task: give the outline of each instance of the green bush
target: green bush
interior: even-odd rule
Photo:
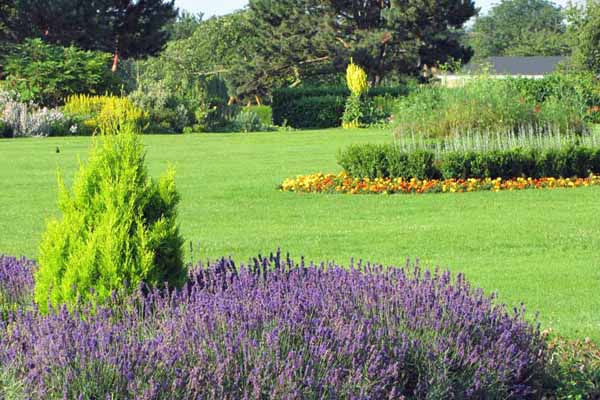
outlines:
[[[17,46],[5,57],[3,66],[6,77],[6,87],[16,90],[19,94],[22,101],[27,102],[31,101],[42,106],[56,106],[62,104],[68,96],[81,93],[94,94],[117,93],[119,86],[118,79],[111,73],[110,68],[111,55],[107,53],[84,51],[75,47],[63,47],[45,43],[40,39],[28,39]]]
[[[339,165],[352,176],[363,178],[391,177],[409,179],[415,177],[421,179],[437,179],[441,177],[449,179],[486,178],[504,178],[529,177],[533,178],[550,177],[586,177],[591,173],[600,174],[600,148],[592,148],[584,146],[571,145],[560,148],[536,149],[513,148],[513,149],[481,151],[449,151],[437,155],[433,150],[423,150],[405,151],[393,144],[381,145],[367,144],[350,146],[339,153],[338,158]]]
[[[166,66],[163,58],[159,57],[140,62],[136,89],[129,96],[136,105],[147,112],[150,124],[148,128],[148,132],[165,133],[179,133],[190,128],[196,131],[223,131],[231,122],[237,113],[237,109],[228,106],[228,91],[225,81],[217,75],[205,76],[177,68],[169,61]]]
[[[244,108],[244,110],[253,112],[260,118],[261,122],[264,126],[273,126],[272,107],[265,105],[261,105],[259,106],[249,106]]]
[[[435,156],[433,152],[424,150],[419,150],[411,152],[403,152],[393,145],[387,145],[368,144],[364,145],[352,145],[338,153],[338,164],[348,173],[354,177],[367,177],[371,178],[386,177],[402,177],[408,179],[415,177],[420,179],[437,178],[441,176],[440,172],[435,165]]]
[[[296,128],[327,128],[340,126],[344,112],[346,100],[350,95],[349,89],[345,86],[336,86],[332,87],[306,87],[277,89],[273,91],[272,102],[273,123],[278,126],[286,125]],[[406,95],[408,91],[408,86],[399,86],[395,87],[381,87],[371,88],[367,95],[368,99],[387,96],[395,98]],[[318,105],[325,107],[328,112],[333,114],[327,116],[318,110]],[[369,109],[362,114],[374,115]],[[303,110],[302,107],[309,107],[309,110]]]
[[[311,128],[327,128],[340,126],[345,104],[345,98],[337,96],[322,96],[318,97],[303,97],[287,104],[287,106],[285,114],[280,114],[276,117],[276,109],[274,104],[273,109],[273,117],[275,125],[284,126],[290,126],[294,128],[304,129]]]
[[[75,179],[72,191],[68,191],[63,182],[59,182],[59,204],[63,218],[49,222],[41,244],[38,270],[35,274],[35,300],[42,311],[48,311],[48,304],[55,306],[62,304],[73,305],[78,298],[95,304],[106,300],[115,291],[136,289],[141,282],[159,287],[167,283],[172,287],[177,286],[185,280],[186,272],[182,260],[182,241],[176,221],[176,207],[179,201],[172,170],[155,182],[148,176],[142,142],[131,126],[121,124],[120,128],[105,132],[94,144],[87,165],[82,165]]]
[[[13,134],[11,129],[9,125],[2,120],[0,118],[0,138],[9,138],[13,137]]]
[[[188,109],[188,105],[181,101],[172,91],[168,89],[163,81],[153,81],[139,87],[128,96],[131,101],[138,107],[147,113],[149,125],[147,131],[153,133],[179,133],[183,132],[184,128],[192,124],[193,115]]]

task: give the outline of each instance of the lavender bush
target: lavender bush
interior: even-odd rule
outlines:
[[[134,296],[114,296],[110,304],[94,309],[83,306],[70,313],[65,307],[44,317],[35,310],[14,312],[0,324],[0,361],[15,393],[4,393],[5,397],[91,399],[277,399],[371,399],[522,398],[537,397],[536,384],[546,354],[538,330],[523,320],[523,311],[507,312],[479,290],[472,289],[461,274],[453,280],[448,272],[421,272],[417,264],[398,268],[362,263],[345,268],[332,263],[317,265],[297,264],[278,255],[254,260],[253,264],[236,268],[233,261],[224,259],[206,266],[190,268],[188,284],[180,291],[140,289]],[[30,291],[31,280],[22,278],[20,293]],[[27,272],[30,263],[23,261]]]
[[[16,311],[19,307],[21,309],[30,305],[33,298],[33,287],[34,283],[33,274],[35,267],[35,262],[23,258],[19,259],[0,255],[0,316],[5,315],[11,310]]]

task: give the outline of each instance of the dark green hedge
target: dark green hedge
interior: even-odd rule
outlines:
[[[286,125],[296,128],[327,128],[340,126],[346,100],[350,93],[346,87],[341,86],[333,87],[318,87],[284,88],[274,90],[272,96],[272,109],[273,123],[279,126]],[[404,85],[394,87],[376,87],[369,90],[368,97],[375,97],[388,95],[398,97],[408,94],[408,88]]]
[[[540,178],[545,177],[585,177],[591,173],[600,174],[600,148],[592,148],[580,146],[570,146],[559,149],[523,149],[499,150],[480,152],[454,152],[444,153],[438,160],[432,151],[423,150],[412,152],[405,152],[393,145],[368,145],[353,145],[339,153],[338,162],[351,176],[372,178],[381,177],[430,179],[498,178],[508,179],[518,177]]]
[[[284,125],[302,129],[313,128],[326,128],[340,126],[345,104],[345,98],[337,96],[321,96],[319,97],[305,97],[286,103],[285,110],[285,114],[276,112],[276,108],[273,106],[273,120],[275,125],[282,126]]]

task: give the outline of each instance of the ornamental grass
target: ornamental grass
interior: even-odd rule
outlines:
[[[356,194],[391,194],[402,193],[406,194],[415,193],[457,193],[481,191],[491,191],[539,189],[574,188],[594,186],[600,186],[600,175],[591,175],[586,178],[517,178],[511,179],[493,178],[449,179],[420,179],[414,178],[410,179],[396,178],[355,178],[343,172],[338,174],[328,174],[318,173],[286,179],[280,186],[281,191],[305,193],[333,193]]]
[[[298,264],[277,254],[238,268],[229,259],[190,268],[188,284],[180,291],[143,288],[126,298],[116,294],[108,304],[93,308],[82,305],[72,311],[64,307],[43,315],[32,305],[28,312],[20,308],[0,320],[0,381],[0,398],[139,399],[406,399],[485,398],[520,399],[537,397],[546,354],[539,329],[525,320],[523,309],[509,312],[480,290],[472,288],[462,275],[451,277],[450,272],[427,272],[408,262],[403,268],[360,263],[345,268],[334,263]],[[31,292],[31,261],[5,259],[0,265],[1,277],[11,283],[0,282],[0,291],[18,294]],[[19,282],[22,287],[15,291],[12,287]]]

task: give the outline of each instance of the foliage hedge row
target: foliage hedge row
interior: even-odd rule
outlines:
[[[277,89],[273,91],[272,102],[273,123],[280,126],[285,125],[297,128],[327,128],[340,126],[346,101],[350,94],[349,89],[343,85],[333,87],[310,87]],[[396,86],[394,87],[381,87],[371,88],[366,96],[370,98],[389,96],[398,97],[408,94],[408,86]]]
[[[351,176],[363,178],[374,178],[378,177],[432,179],[503,178],[528,177],[534,178],[549,177],[582,177],[600,173],[600,148],[574,145],[561,148],[537,149],[528,149],[520,148],[503,150],[452,152],[444,153],[437,157],[433,151],[421,150],[406,152],[392,144],[384,145],[368,144],[364,145],[352,145],[338,154],[338,162]]]

